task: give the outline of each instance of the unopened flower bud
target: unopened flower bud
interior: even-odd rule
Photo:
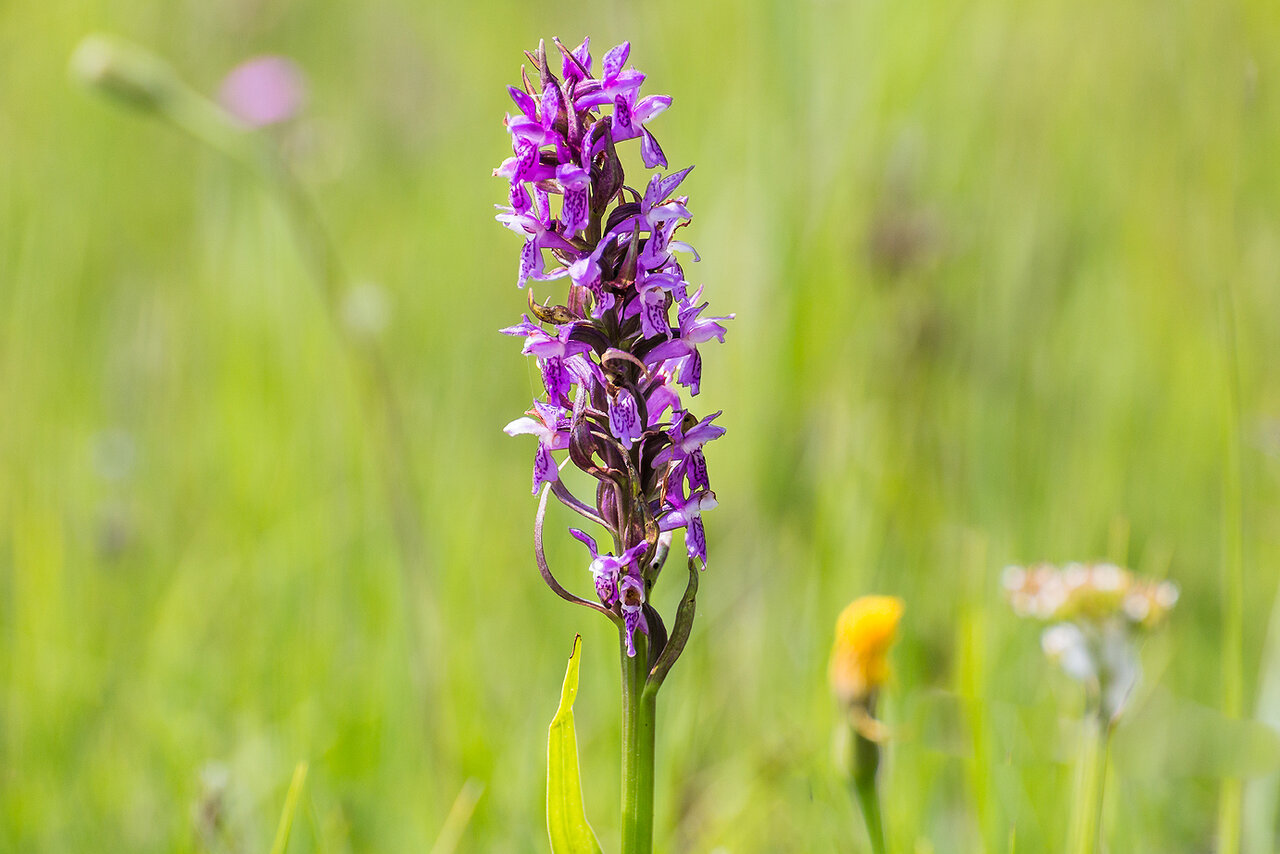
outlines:
[[[114,37],[99,34],[85,37],[75,49],[70,59],[70,71],[73,77],[85,85],[138,109],[152,111],[159,109],[179,86],[177,77],[171,66],[153,54],[138,46]]]

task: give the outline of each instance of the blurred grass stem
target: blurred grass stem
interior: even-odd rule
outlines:
[[[859,732],[857,726],[851,726],[854,743],[854,772],[852,776],[852,787],[864,819],[873,854],[884,854],[886,848],[883,819],[877,787],[877,780],[880,756],[879,745]]]
[[[1224,463],[1222,467],[1222,544],[1224,609],[1222,625],[1223,714],[1230,719],[1239,719],[1243,712],[1243,634],[1244,630],[1243,503],[1242,461],[1240,444],[1241,398],[1237,326],[1233,289],[1228,278],[1218,290],[1220,318],[1227,396]],[[1217,851],[1221,854],[1239,854],[1244,785],[1239,777],[1227,777],[1222,780],[1219,799]]]
[[[288,847],[294,817],[300,796],[305,783],[308,771],[308,763],[302,760],[295,768],[272,846],[269,854],[285,854]]]
[[[1105,786],[1108,770],[1110,742],[1112,727],[1108,722],[1097,718],[1097,733],[1086,733],[1084,751],[1081,761],[1076,793],[1074,813],[1067,850],[1071,854],[1096,854],[1103,850],[1103,815],[1105,800]],[[1091,715],[1086,722],[1086,728],[1091,729],[1095,719]]]

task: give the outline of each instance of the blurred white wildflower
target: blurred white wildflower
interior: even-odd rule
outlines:
[[[1071,562],[1060,569],[1044,564],[1029,567],[1011,566],[1003,571],[1003,587],[1014,611],[1020,616],[1053,623],[1041,635],[1041,646],[1047,657],[1056,662],[1069,677],[1085,685],[1093,707],[1106,727],[1115,724],[1142,673],[1137,646],[1141,634],[1159,627],[1178,600],[1178,587],[1171,582],[1142,579],[1111,563],[1084,564]]]

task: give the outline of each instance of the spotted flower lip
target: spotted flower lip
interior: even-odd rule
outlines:
[[[709,490],[700,491],[686,497],[682,485],[677,482],[675,490],[668,490],[667,503],[670,509],[659,522],[660,530],[669,530],[682,527],[686,528],[686,546],[690,558],[698,558],[705,563],[707,559],[705,534],[701,513],[715,508],[718,504],[715,494]]]
[[[625,449],[630,450],[634,443],[643,435],[643,427],[634,396],[626,389],[619,389],[609,402],[609,422],[611,431]]]
[[[588,38],[572,49],[555,40],[562,56],[553,73],[543,46],[530,55],[535,73],[508,90],[510,109],[504,120],[512,152],[493,172],[506,181],[506,205],[498,205],[497,221],[523,238],[515,283],[551,282],[552,299],[538,306],[530,293],[530,313],[501,333],[523,339],[522,353],[536,359],[545,393],[526,416],[507,424],[507,434],[536,436],[533,485],[606,530],[620,555],[600,554],[593,538],[577,528],[570,532],[590,549],[594,602],[575,597],[553,579],[540,550],[540,569],[558,595],[609,613],[623,631],[629,655],[636,652],[635,634],[653,634],[655,648],[686,634],[691,609],[670,633],[648,600],[675,531],[682,530],[691,569],[707,564],[708,548],[702,515],[717,505],[708,474],[706,445],[726,432],[714,422],[720,413],[700,418],[683,398],[701,391],[702,347],[724,342],[730,316],[710,317],[702,289],[688,283],[683,263],[700,259],[681,231],[694,221],[687,192],[693,167],[671,169],[651,129],[673,102],[668,95],[644,93],[645,75],[629,64],[632,46],[626,41],[604,53],[597,76]],[[593,500],[579,499],[559,476],[556,453],[596,481]],[[637,139],[648,174],[628,182],[619,148]]]
[[[619,584],[620,605],[623,615],[628,656],[635,656],[634,635],[637,630],[641,630],[647,633],[648,628],[643,611],[645,600],[644,586],[641,580],[631,575],[625,575]]]

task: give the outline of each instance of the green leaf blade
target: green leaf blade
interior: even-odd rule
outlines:
[[[552,854],[601,854],[602,849],[586,818],[580,778],[576,734],[572,708],[577,694],[581,647],[581,636],[576,634],[563,685],[560,705],[549,727],[547,795],[547,822]]]

